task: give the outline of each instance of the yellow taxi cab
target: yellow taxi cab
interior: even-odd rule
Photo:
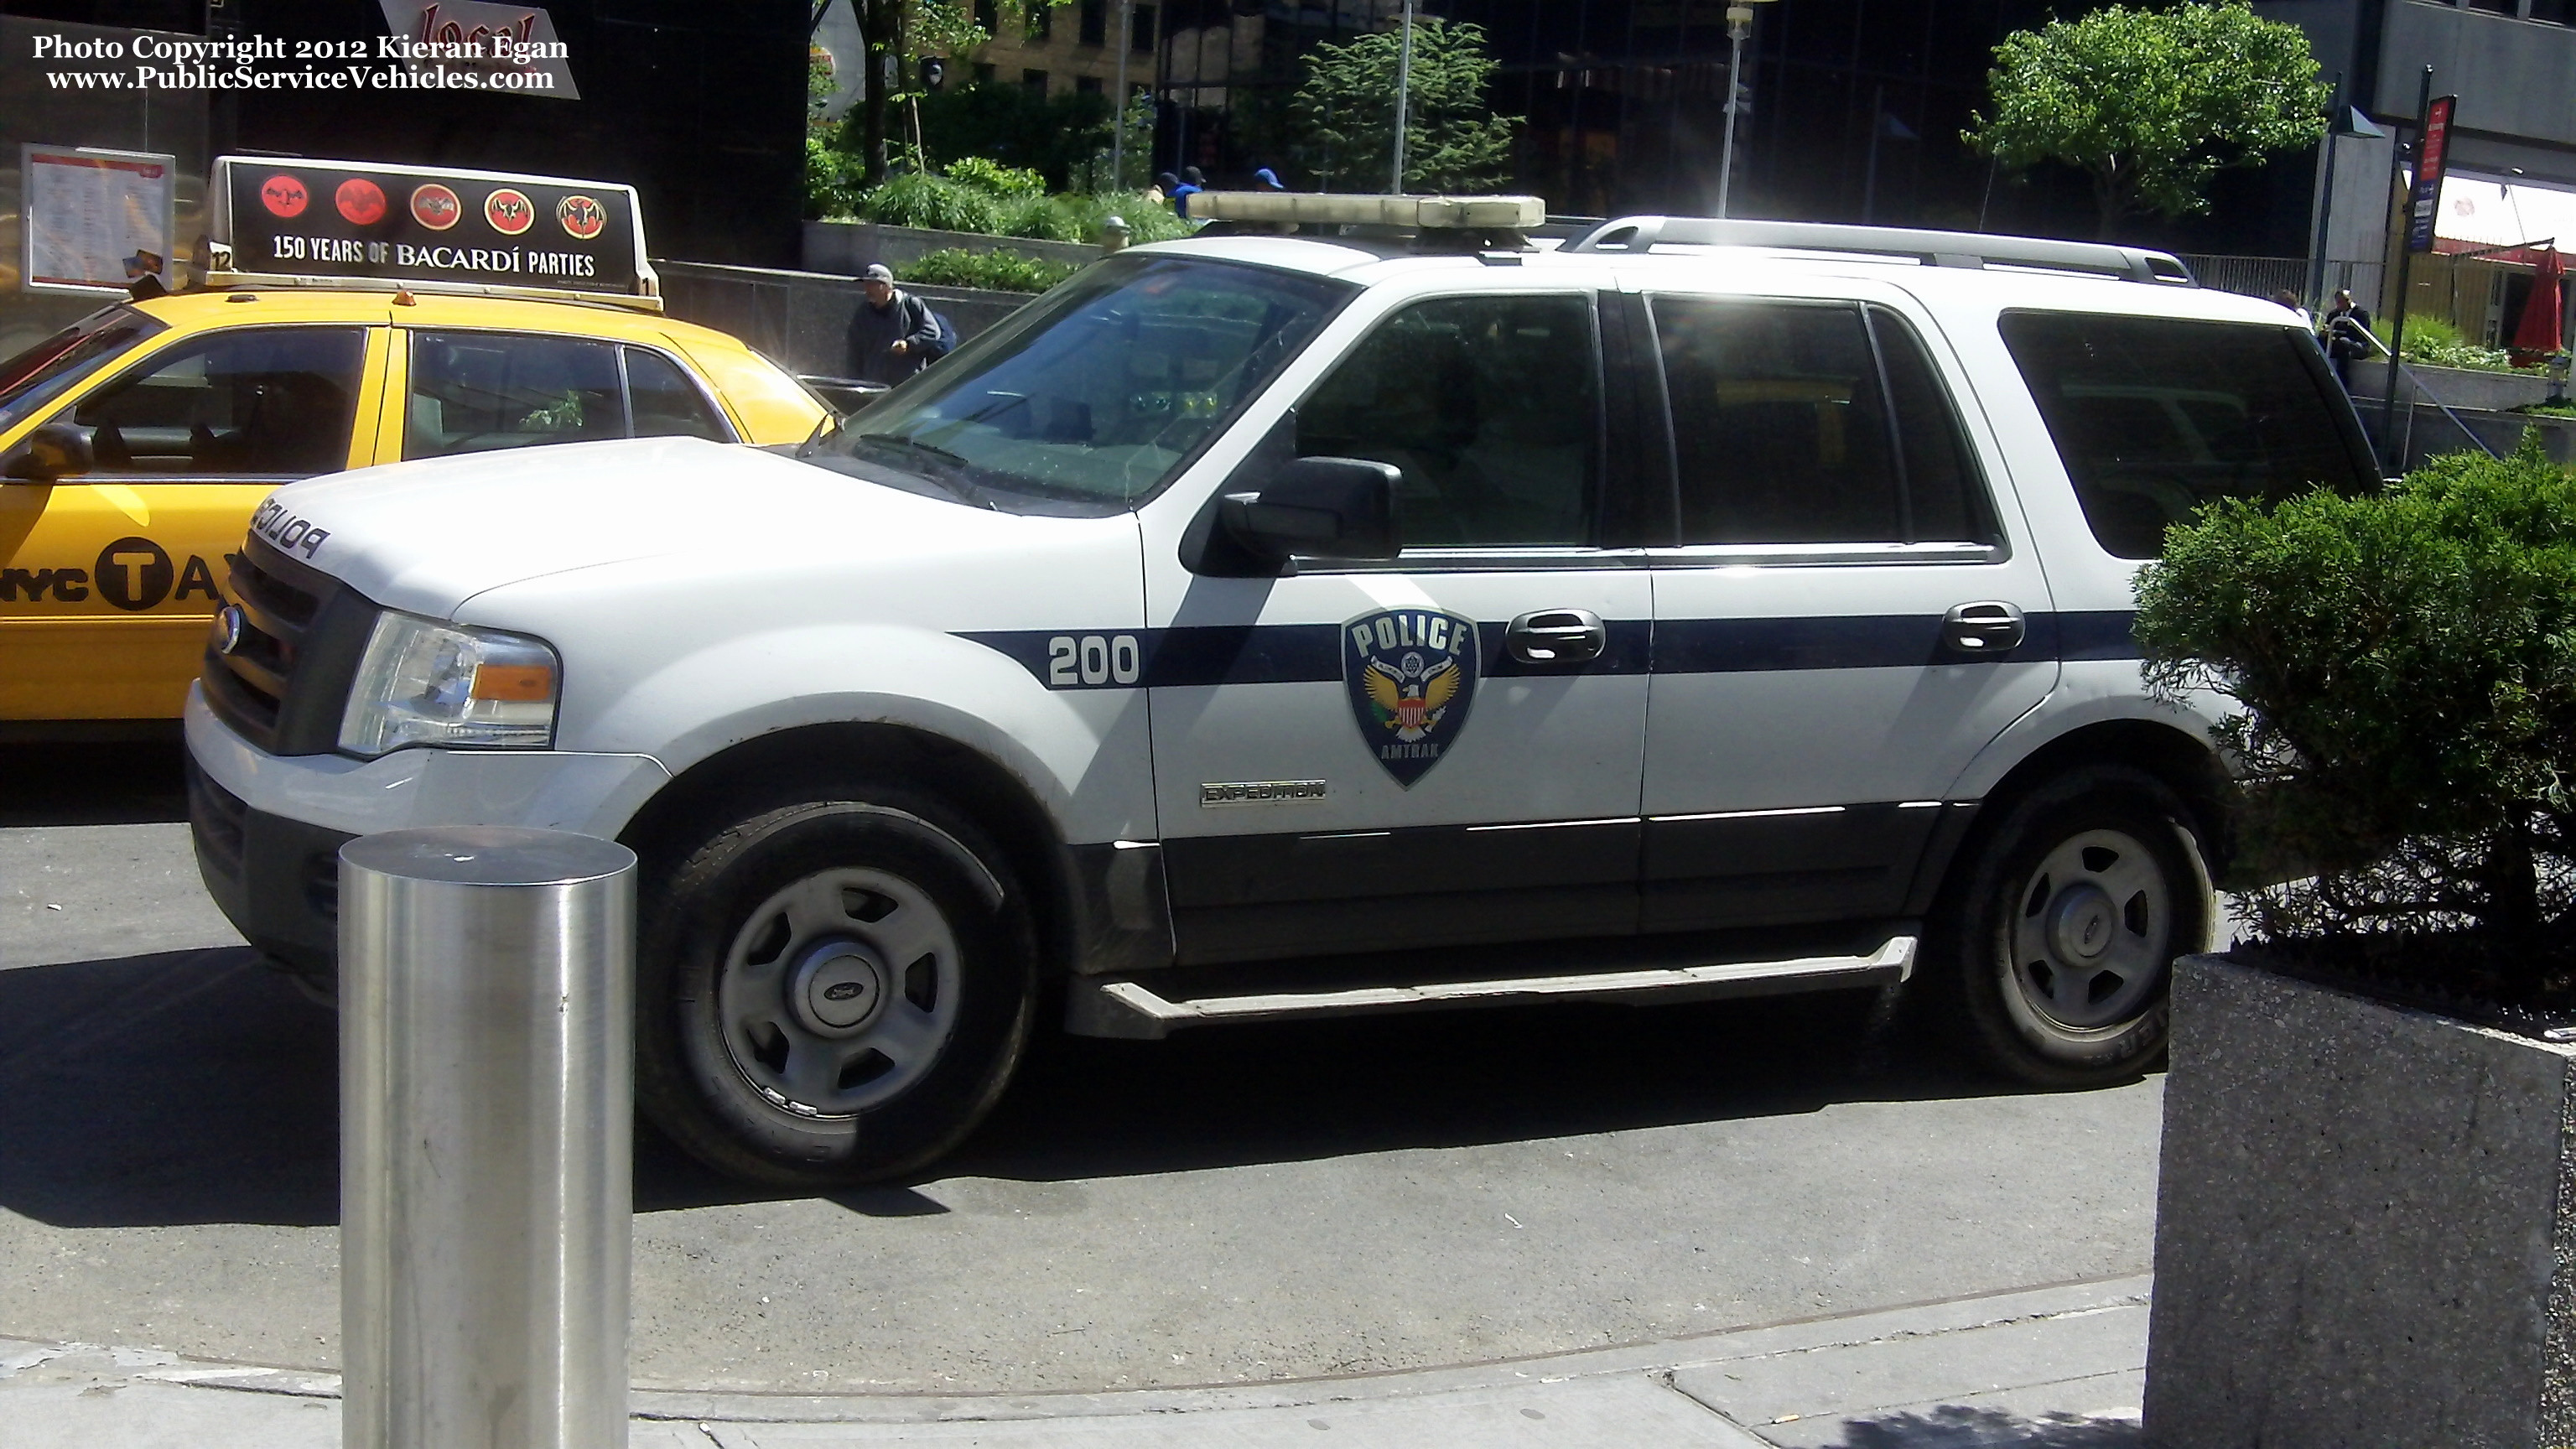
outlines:
[[[549,443],[674,434],[757,444],[802,442],[826,415],[821,402],[782,370],[727,334],[664,317],[637,229],[603,291],[596,266],[579,288],[523,287],[473,277],[313,271],[310,252],[257,269],[286,246],[236,216],[218,220],[205,287],[109,306],[0,365],[0,738],[109,733],[178,717],[212,618],[228,598],[227,565],[271,490],[294,479],[371,464]],[[355,212],[384,211],[383,191],[445,192],[450,205],[474,195],[481,174],[379,166],[251,161],[229,178],[218,168],[218,194],[291,172],[311,197],[357,177],[379,193]],[[482,178],[532,208],[551,189],[615,212],[620,188],[526,177]],[[272,520],[271,541],[297,551],[292,520]],[[603,229],[585,213],[567,231]],[[474,255],[497,264],[496,246]]]

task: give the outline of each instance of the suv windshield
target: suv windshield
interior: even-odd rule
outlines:
[[[142,337],[166,329],[166,325],[122,304],[104,308],[0,364],[0,431],[11,427]]]
[[[814,461],[865,463],[922,477],[974,502],[1109,511],[1122,510],[1155,491],[1307,342],[1356,288],[1345,283],[1248,265],[1142,254],[1100,263],[847,420]]]

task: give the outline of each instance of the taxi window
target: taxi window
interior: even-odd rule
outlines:
[[[536,445],[623,438],[628,434],[616,345],[584,339],[486,332],[418,332],[413,335],[404,458],[419,459]]]
[[[362,328],[234,329],[180,343],[156,355],[76,404],[71,421],[91,431],[97,474],[306,475],[343,468],[347,462],[364,347]]]
[[[1599,419],[1592,302],[1584,296],[1485,296],[1428,300],[1401,309],[1356,347],[1297,410],[1297,454],[1364,458],[1393,464],[1401,471],[1397,508],[1405,547],[1559,545],[1589,542],[1599,467]]]
[[[643,348],[625,347],[626,380],[635,437],[684,436],[731,442],[731,436],[700,389],[675,363],[658,353]]]
[[[0,429],[6,429],[144,337],[166,330],[166,325],[126,306],[104,308],[0,363]]]

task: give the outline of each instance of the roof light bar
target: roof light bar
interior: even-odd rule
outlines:
[[[1544,223],[1546,212],[1544,200],[1529,196],[1446,197],[1265,192],[1209,191],[1192,196],[1189,209],[1193,219],[1258,223],[1368,226],[1412,230],[1524,230]]]

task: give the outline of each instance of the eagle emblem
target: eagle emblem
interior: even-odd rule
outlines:
[[[1385,609],[1351,620],[1343,629],[1345,682],[1362,738],[1370,753],[1398,784],[1408,789],[1444,757],[1467,721],[1481,658],[1478,625],[1472,620],[1433,609]]]

